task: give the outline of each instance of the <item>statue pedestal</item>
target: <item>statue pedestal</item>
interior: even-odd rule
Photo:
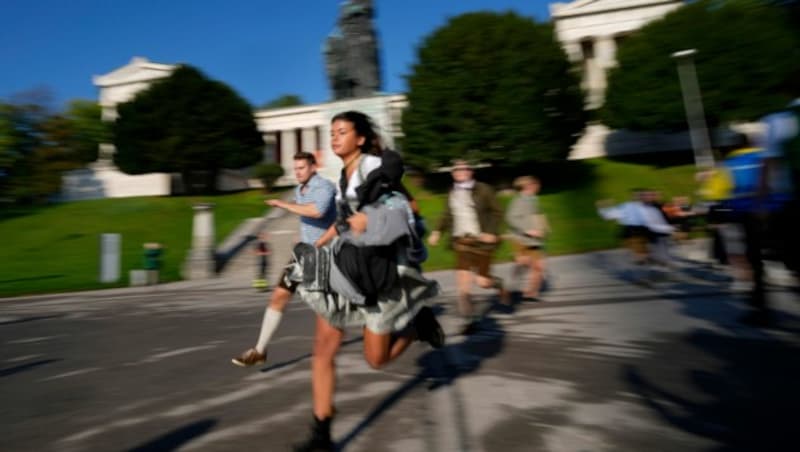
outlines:
[[[186,262],[184,268],[183,274],[184,278],[189,280],[206,279],[215,276],[214,245],[215,236],[214,231],[213,204],[209,203],[201,203],[193,206],[194,211],[192,245]]]

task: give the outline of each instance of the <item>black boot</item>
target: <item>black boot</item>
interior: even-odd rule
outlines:
[[[414,319],[414,325],[416,329],[418,339],[428,343],[435,349],[441,348],[444,344],[445,340],[445,335],[443,330],[430,307],[424,306],[426,307],[421,308]]]
[[[334,451],[334,447],[330,433],[330,427],[332,418],[328,417],[322,420],[317,419],[314,415],[311,430],[311,436],[305,441],[294,446],[294,452],[325,452]]]

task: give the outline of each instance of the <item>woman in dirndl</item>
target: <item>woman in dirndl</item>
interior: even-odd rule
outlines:
[[[296,451],[334,450],[329,430],[334,412],[333,399],[335,388],[335,357],[341,345],[346,327],[362,327],[365,359],[371,367],[378,368],[394,360],[415,340],[425,341],[437,349],[444,344],[444,334],[430,307],[439,292],[439,284],[422,276],[417,256],[422,243],[416,232],[416,205],[402,184],[403,164],[397,153],[384,149],[371,119],[361,112],[349,111],[335,115],[331,122],[331,148],[343,163],[337,198],[337,221],[313,247],[300,245],[295,248],[295,262],[286,274],[299,284],[297,293],[316,313],[315,336],[312,359],[313,424],[310,437],[296,447]]]

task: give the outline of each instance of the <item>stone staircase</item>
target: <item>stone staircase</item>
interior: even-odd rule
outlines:
[[[253,239],[261,230],[268,233],[267,239],[271,252],[267,274],[267,279],[270,285],[274,285],[289,260],[293,246],[299,238],[299,217],[277,208],[271,210],[269,214],[262,218],[256,218],[245,221],[218,249],[222,252],[229,250],[234,250],[220,272],[218,277],[239,281],[243,284],[249,285],[252,280],[256,275],[258,269],[256,256],[252,252],[254,244]]]

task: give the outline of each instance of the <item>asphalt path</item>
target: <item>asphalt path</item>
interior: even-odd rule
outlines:
[[[550,285],[541,302],[517,302],[512,310],[499,307],[490,292],[479,292],[475,299],[484,316],[479,334],[459,337],[451,271],[432,274],[444,287],[437,312],[448,334],[448,345],[439,352],[415,343],[398,361],[376,372],[364,363],[359,330],[349,331],[338,360],[337,417],[332,431],[341,451],[637,451],[794,450],[800,375],[800,305],[795,294],[783,287],[771,287],[770,299],[776,310],[776,326],[765,330],[744,326],[736,320],[746,309],[742,297],[728,292],[724,274],[690,264],[679,273],[647,285],[630,283],[624,254],[615,251],[551,258]],[[270,347],[266,365],[243,370],[230,364],[230,358],[255,342],[266,296],[249,288],[244,277],[163,286],[0,300],[0,451],[283,451],[306,434],[310,420],[310,357],[314,315],[301,301],[293,300]],[[509,267],[501,264],[497,273],[508,275]]]

